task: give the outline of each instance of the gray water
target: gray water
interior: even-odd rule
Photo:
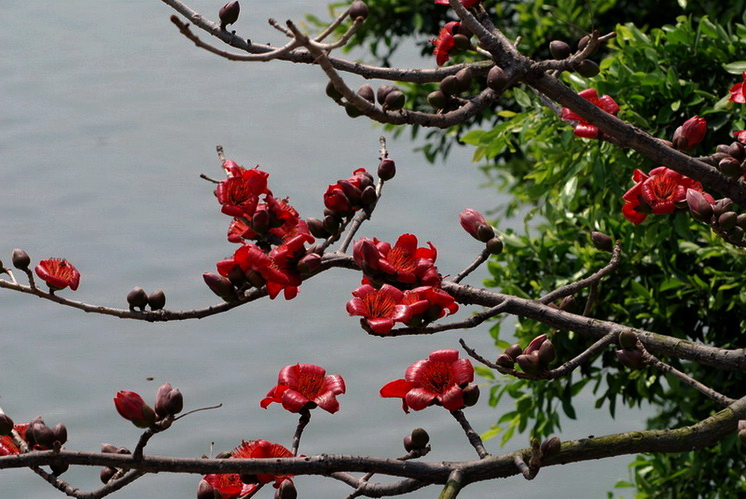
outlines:
[[[197,309],[218,302],[200,278],[235,249],[224,238],[229,219],[220,213],[210,185],[197,175],[221,176],[214,145],[223,144],[227,156],[248,167],[257,164],[270,173],[270,187],[278,197],[287,196],[304,217],[321,215],[324,188],[359,167],[376,168],[380,130],[363,119],[351,120],[324,95],[325,80],[319,69],[285,63],[255,64],[227,62],[196,48],[171,26],[169,8],[157,0],[99,0],[37,1],[3,0],[0,55],[0,257],[8,264],[13,247],[26,248],[34,261],[53,256],[67,257],[83,273],[79,290],[59,293],[90,303],[125,308],[125,295],[134,286],[165,289],[168,309]],[[436,407],[406,416],[397,401],[378,398],[379,386],[402,375],[406,366],[438,348],[456,348],[459,336],[490,357],[496,356],[486,326],[424,338],[381,339],[366,335],[343,308],[361,276],[337,269],[307,282],[292,302],[266,300],[205,319],[157,325],[86,314],[25,295],[0,290],[1,407],[18,422],[41,414],[49,425],[64,422],[69,432],[68,450],[97,451],[103,441],[134,448],[139,431],[116,414],[111,399],[119,389],[135,390],[149,400],[165,380],[183,391],[187,409],[222,403],[222,409],[191,415],[151,441],[149,454],[194,457],[233,448],[243,439],[263,438],[289,446],[297,418],[275,405],[264,411],[258,404],[283,366],[298,362],[316,363],[345,378],[348,389],[335,416],[317,410],[303,437],[301,452],[399,456],[402,436],[418,425],[430,430],[434,449],[427,460],[474,459],[475,454],[448,413]],[[457,214],[467,206],[487,213],[505,200],[491,188],[479,188],[485,181],[465,147],[453,152],[447,164],[427,165],[405,137],[388,142],[399,168],[374,216],[359,234],[391,241],[406,231],[437,245],[439,271],[453,275],[470,262],[481,248],[458,227]],[[531,483],[517,477],[469,487],[463,497],[599,497],[626,475],[627,457],[544,470]],[[265,21],[268,17],[301,19],[301,13],[325,14],[325,1],[244,2],[242,17],[234,29],[255,41],[285,42]],[[643,414],[631,411],[613,423],[605,410],[593,412],[590,395],[578,401],[581,421],[564,425],[566,439],[643,427]],[[163,474],[144,477],[113,497],[193,497],[200,477]],[[0,497],[53,498],[61,495],[28,470],[5,470],[0,481]],[[349,489],[331,479],[301,476],[295,480],[302,498],[345,497]],[[466,413],[479,433],[486,430],[511,406],[509,400],[496,410],[483,402]],[[82,489],[98,487],[98,469],[78,469],[63,476]],[[192,1],[194,9],[214,17],[222,2]],[[489,274],[480,268],[466,282],[478,286]],[[439,491],[433,486],[407,497],[435,497]],[[404,54],[394,64],[429,64]],[[524,447],[526,437],[516,437],[504,450]],[[496,441],[489,441],[488,451],[502,452]]]

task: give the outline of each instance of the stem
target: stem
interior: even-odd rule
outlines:
[[[459,409],[451,412],[455,419],[459,422],[465,433],[470,443],[475,449],[480,458],[484,458],[489,455],[489,454],[484,447],[481,437],[475,432],[465,417],[463,411]]]
[[[310,421],[311,417],[310,409],[304,408],[299,411],[300,416],[294,437],[293,438],[293,442],[291,450],[294,456],[297,456],[301,437],[304,430]]]

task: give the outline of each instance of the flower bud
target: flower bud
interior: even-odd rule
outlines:
[[[66,425],[60,423],[51,428],[55,440],[61,444],[66,443],[68,437],[67,432]]]
[[[0,436],[10,436],[14,427],[14,423],[12,419],[5,414],[0,412]]]
[[[746,213],[742,213],[737,216],[736,222],[737,226],[745,230],[746,230]]]
[[[151,310],[155,311],[156,310],[161,310],[165,306],[166,300],[165,293],[159,289],[152,292],[148,297],[148,304]]]
[[[703,140],[707,129],[707,124],[705,119],[695,115],[695,116],[685,121],[683,125],[677,128],[674,133],[672,141],[675,148],[686,151],[692,149]]]
[[[490,254],[495,255],[502,253],[503,249],[503,244],[502,240],[498,237],[494,237],[486,242],[486,248]]]
[[[728,197],[717,200],[716,203],[712,206],[713,210],[713,214],[717,217],[724,213],[728,211],[732,211],[733,207],[733,201]]]
[[[30,258],[27,252],[21,249],[13,249],[12,256],[12,262],[15,268],[25,271],[28,270],[30,263]]]
[[[454,75],[448,75],[441,80],[439,87],[441,92],[445,95],[455,95],[459,93],[459,89],[460,87],[458,81]]]
[[[331,81],[330,80],[327,84],[325,92],[327,93],[325,94],[334,100],[334,101],[338,102],[342,100],[343,96],[340,92],[336,89]]]
[[[560,452],[561,446],[561,442],[560,437],[554,436],[542,442],[540,449],[543,457],[551,457],[555,455]]]
[[[403,108],[406,102],[406,97],[404,93],[398,90],[394,90],[389,92],[383,105],[383,110],[395,111]]]
[[[376,94],[376,98],[379,104],[379,105],[383,105],[388,94],[396,88],[392,86],[387,84],[383,84],[378,87]]]
[[[32,446],[36,446],[47,449],[51,448],[54,444],[55,440],[55,435],[52,429],[47,426],[43,421],[39,419],[31,423],[27,428],[26,433],[26,437],[28,441]]]
[[[146,292],[141,288],[136,286],[128,293],[127,297],[127,301],[131,310],[138,308],[143,311],[148,302],[148,296]]]
[[[571,54],[571,47],[566,42],[559,40],[552,40],[549,45],[549,49],[552,56],[556,59],[564,59],[568,58]]]
[[[546,368],[548,365],[556,359],[556,350],[551,341],[546,339],[541,345],[538,351],[538,354],[541,365]]]
[[[366,19],[369,14],[369,10],[367,4],[361,0],[355,0],[352,4],[349,9],[349,14],[350,18],[354,20],[358,18]]]
[[[536,351],[537,353],[543,342],[547,341],[548,335],[543,333],[542,335],[538,336],[532,340],[523,352],[525,355],[529,355]]]
[[[412,452],[418,448],[414,445],[413,440],[411,434],[407,434],[403,439],[403,445],[404,449],[408,452]]]
[[[462,394],[464,403],[466,407],[470,407],[474,406],[478,402],[480,394],[480,390],[478,385],[472,384],[463,389]]]
[[[594,230],[591,234],[591,239],[593,244],[595,248],[601,251],[612,252],[613,250],[613,242],[610,236],[603,233]]]
[[[165,383],[157,390],[155,405],[155,412],[159,419],[165,418],[170,415],[173,416],[179,413],[183,408],[183,397],[181,393],[178,389],[173,389],[170,383]]]
[[[728,232],[728,241],[732,243],[737,244],[744,240],[745,231],[741,227],[737,226]]]
[[[487,78],[487,86],[491,89],[497,92],[502,92],[506,87],[508,82],[507,77],[502,69],[498,66],[494,66],[488,73]]]
[[[540,367],[539,363],[538,354],[534,355],[530,355],[522,354],[517,357],[516,361],[523,372],[528,375],[533,376],[538,375],[540,371]]]
[[[213,487],[210,483],[203,479],[199,483],[197,491],[197,499],[220,499],[223,497],[221,493]]]
[[[471,87],[472,77],[472,70],[467,67],[460,70],[454,75],[458,83],[459,93],[467,92]]]
[[[297,268],[300,273],[305,276],[312,274],[318,269],[321,263],[322,257],[317,253],[313,252],[309,252],[298,261]]]
[[[513,344],[505,350],[505,354],[510,356],[511,358],[515,359],[520,355],[523,353],[522,347],[518,344]]]
[[[507,369],[513,369],[515,361],[513,357],[504,353],[500,355],[496,360],[496,364]]]
[[[323,226],[330,234],[334,234],[339,230],[340,226],[340,220],[336,216],[330,215],[324,216]]]
[[[218,274],[210,273],[203,273],[203,279],[212,292],[227,302],[232,302],[238,299],[238,295],[235,287],[231,280]]]
[[[732,177],[737,177],[742,174],[740,162],[731,156],[726,156],[719,161],[718,165],[718,169],[725,175]]]
[[[694,189],[687,189],[686,200],[688,207],[693,218],[699,221],[704,222],[709,224],[713,214],[713,207],[707,200],[702,193]]]
[[[740,161],[746,160],[746,149],[743,143],[739,142],[733,142],[728,148],[727,153],[731,156]]]
[[[444,92],[438,90],[430,93],[427,97],[428,102],[434,109],[439,110],[445,108],[448,102],[448,98]]]
[[[129,391],[119,391],[114,399],[115,406],[119,414],[124,418],[130,421],[139,428],[149,428],[155,423],[156,417],[154,410],[147,405],[139,394]]]
[[[416,428],[410,433],[412,443],[417,449],[421,449],[426,447],[430,439],[429,435],[425,429],[421,428]]]
[[[741,430],[738,432],[738,436],[740,441],[742,445],[746,445],[746,430]]]
[[[59,476],[64,473],[69,469],[69,463],[61,462],[58,462],[50,464],[50,468],[54,476]]]
[[[102,443],[101,446],[101,453],[118,453],[118,448],[112,444],[106,443]]]
[[[459,214],[459,222],[463,229],[473,237],[478,240],[485,243],[494,237],[494,230],[480,213],[472,209],[466,209]]]
[[[600,72],[600,68],[597,63],[593,61],[588,59],[584,59],[574,65],[574,68],[577,73],[584,77],[589,78],[597,76]]]
[[[363,112],[356,107],[356,106],[349,102],[344,105],[346,113],[350,118],[356,118],[363,115]]]
[[[378,198],[375,187],[371,185],[367,187],[362,191],[361,198],[361,204],[365,207],[369,207],[373,205],[377,202]]]
[[[232,1],[225,4],[219,11],[219,18],[221,23],[220,30],[225,30],[226,26],[230,24],[234,24],[237,20],[239,16],[240,10],[240,6],[238,1]]]
[[[264,234],[270,229],[271,221],[271,217],[269,211],[266,209],[257,209],[251,219],[251,229],[258,234]]]
[[[717,224],[721,230],[726,231],[733,229],[736,225],[737,218],[737,214],[731,210],[720,215],[717,220]]]
[[[394,177],[396,173],[396,166],[395,161],[389,158],[385,158],[378,164],[377,174],[380,179],[384,181],[388,181]]]
[[[274,495],[275,499],[297,499],[297,491],[292,480],[288,479],[284,480],[276,490]]]
[[[470,39],[471,37],[465,34],[461,33],[457,33],[453,35],[454,47],[458,50],[465,51],[473,49]]]
[[[559,309],[565,311],[569,313],[576,313],[578,308],[576,300],[572,294],[563,298],[560,303]]]
[[[309,230],[314,237],[320,239],[325,239],[329,237],[330,233],[325,230],[324,226],[323,221],[317,218],[309,218],[305,220],[309,229]]]
[[[109,467],[108,466],[101,469],[99,477],[103,484],[107,484],[115,474],[119,471],[115,468]]]
[[[637,341],[637,334],[630,330],[623,330],[618,336],[618,343],[623,349],[628,350],[632,350],[636,349]]]
[[[616,350],[615,353],[619,361],[625,366],[631,369],[635,370],[639,369],[643,367],[642,354],[641,350]]]
[[[376,103],[375,102],[375,92],[370,84],[364,84],[358,89],[357,94],[364,99],[372,104]]]

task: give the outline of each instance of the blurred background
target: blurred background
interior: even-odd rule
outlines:
[[[196,48],[168,22],[172,11],[158,0],[3,1],[5,26],[0,33],[0,257],[9,266],[12,248],[24,248],[34,261],[55,256],[67,258],[82,274],[79,290],[60,294],[90,303],[126,309],[125,295],[133,286],[165,290],[168,310],[201,308],[219,302],[200,278],[236,248],[224,239],[228,223],[200,172],[219,179],[222,173],[214,148],[222,143],[228,157],[249,168],[257,164],[270,173],[269,186],[278,198],[287,196],[303,217],[321,216],[324,189],[361,166],[375,172],[381,128],[362,118],[352,120],[324,94],[326,79],[318,68],[278,62],[259,64],[229,62]],[[440,348],[457,348],[461,336],[488,358],[497,356],[486,326],[423,338],[380,339],[366,334],[344,308],[361,275],[336,269],[305,283],[293,302],[263,300],[208,319],[156,324],[91,315],[9,291],[0,291],[0,405],[17,423],[41,415],[50,426],[62,422],[69,428],[68,450],[97,451],[102,442],[134,448],[140,432],[117,415],[111,399],[119,389],[134,390],[150,402],[161,383],[168,381],[184,393],[186,410],[221,403],[222,408],[189,416],[150,442],[145,453],[193,458],[232,449],[243,440],[263,438],[289,447],[297,418],[274,404],[264,411],[258,405],[283,366],[297,362],[314,363],[345,377],[348,389],[335,416],[316,410],[300,445],[302,454],[337,453],[395,457],[402,454],[401,438],[416,426],[429,430],[433,447],[428,461],[473,459],[477,456],[450,415],[438,407],[405,416],[398,401],[378,398],[378,389],[389,380],[402,377],[406,366]],[[488,213],[504,200],[472,162],[469,148],[452,151],[447,164],[427,164],[406,131],[399,140],[389,137],[389,152],[399,167],[371,221],[358,234],[392,241],[407,231],[437,246],[439,271],[455,276],[482,248],[459,228],[457,214],[466,207]],[[541,471],[532,483],[518,477],[469,486],[463,497],[600,497],[626,476],[630,456]],[[232,29],[256,42],[284,43],[284,37],[267,25],[266,18],[302,20],[304,12],[328,17],[325,1],[243,2],[241,18]],[[563,425],[563,439],[643,428],[644,414],[625,410],[612,422],[606,410],[594,411],[591,396],[577,400],[578,421]],[[161,474],[143,477],[113,497],[194,497],[199,476]],[[3,470],[0,491],[3,497],[59,498],[61,494],[28,470]],[[350,488],[328,478],[300,477],[295,480],[301,498],[346,497]],[[496,410],[483,401],[466,413],[478,433],[486,431],[512,403]],[[63,477],[86,491],[99,486],[97,469],[78,468]],[[190,1],[192,7],[215,20],[223,1]],[[422,66],[415,48],[398,52],[392,64]],[[526,446],[526,436],[517,436],[502,450],[496,441],[487,442],[488,451],[498,453]],[[481,268],[465,281],[477,287],[489,274]],[[433,497],[440,491],[432,486],[406,497]],[[522,226],[522,221],[500,221],[499,227]],[[269,487],[256,497],[273,497]]]

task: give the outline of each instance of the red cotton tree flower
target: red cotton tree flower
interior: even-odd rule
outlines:
[[[292,475],[281,475],[259,474],[252,477],[256,479],[256,483],[244,483],[240,474],[208,474],[201,480],[198,491],[199,497],[212,497],[208,494],[212,491],[213,497],[224,499],[236,499],[250,494],[264,484],[274,482],[273,486],[278,489],[285,480],[291,480]],[[229,458],[248,459],[264,459],[294,457],[291,451],[278,444],[263,440],[252,440],[243,442],[231,452]]]
[[[662,166],[650,171],[647,175],[637,168],[634,172],[632,178],[637,183],[622,197],[626,202],[622,208],[623,214],[628,220],[637,225],[644,221],[648,214],[672,214],[676,209],[685,207],[687,190],[692,189],[702,193],[710,204],[714,203],[714,199],[708,194],[703,192],[702,184],[666,167]]]
[[[365,284],[352,292],[354,298],[346,303],[346,308],[349,315],[356,315],[364,317],[361,321],[374,333],[384,335],[389,333],[393,327],[395,322],[408,322],[412,316],[411,307],[403,303],[404,293],[392,285],[386,284],[382,285],[380,289],[376,289],[369,284]],[[418,313],[424,312],[425,307],[418,309]]]
[[[218,201],[222,206],[221,211],[228,216],[251,218],[254,214],[261,195],[269,192],[267,188],[267,181],[269,174],[256,168],[246,170],[231,161],[226,161],[223,166],[229,176],[219,183],[215,192]]]
[[[695,115],[695,116],[685,121],[683,125],[677,128],[674,133],[672,141],[675,148],[687,151],[693,148],[703,140],[707,130],[707,123],[705,119]]]
[[[428,241],[428,247],[417,247],[418,242],[416,236],[409,234],[402,234],[392,248],[390,243],[372,239],[364,238],[356,242],[353,247],[353,257],[356,263],[370,280],[376,282],[387,282],[419,285],[440,286],[441,278],[434,264],[437,257],[437,249]]]
[[[346,389],[344,379],[339,375],[332,375],[326,376],[326,371],[319,366],[310,364],[296,364],[283,367],[279,373],[277,385],[269,390],[266,397],[260,402],[261,407],[266,409],[273,402],[281,403],[284,409],[297,414],[303,409],[313,409],[317,406],[332,414],[339,410],[339,403],[335,396],[345,393]]]
[[[729,91],[730,93],[729,101],[740,104],[746,103],[746,70],[742,74],[742,79],[743,81],[732,86]]]
[[[69,287],[73,291],[78,288],[80,279],[80,274],[76,268],[65,259],[57,258],[50,258],[39,262],[35,268],[35,272],[41,279],[45,281],[52,291],[59,290]]]
[[[441,66],[450,60],[450,52],[455,46],[455,41],[454,36],[460,26],[460,22],[449,22],[441,29],[438,38],[430,42],[435,45],[434,53],[437,65]]]
[[[125,419],[130,420],[137,428],[149,428],[156,422],[156,415],[153,409],[147,405],[138,393],[130,391],[122,390],[117,393],[114,401],[117,412]]]
[[[600,132],[596,126],[590,124],[578,114],[568,108],[562,107],[562,118],[564,121],[577,122],[573,133],[578,137],[585,138],[598,138]],[[606,112],[610,114],[615,115],[619,112],[620,108],[613,98],[607,95],[599,97],[595,89],[589,88],[578,93],[578,95]]]
[[[459,351],[450,349],[445,349],[432,352],[427,359],[418,361],[413,364],[406,370],[405,378],[392,381],[383,386],[379,392],[382,397],[402,398],[403,410],[408,413],[410,408],[416,411],[421,410],[431,405],[440,405],[451,411],[462,409],[465,405],[463,393],[468,384],[474,380],[474,369],[469,359],[459,359]]]

